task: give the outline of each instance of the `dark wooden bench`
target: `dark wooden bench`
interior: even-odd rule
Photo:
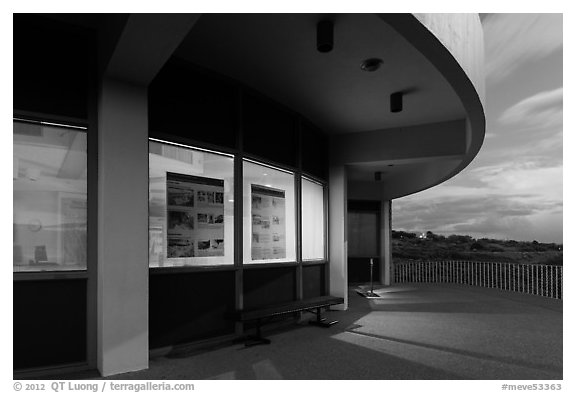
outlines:
[[[314,298],[294,301],[238,311],[234,312],[230,314],[231,318],[239,322],[256,321],[256,334],[246,336],[242,339],[246,346],[250,346],[262,344],[269,344],[270,340],[262,337],[261,332],[261,325],[266,322],[275,317],[300,312],[310,312],[316,315],[315,319],[309,322],[310,324],[323,327],[329,327],[339,321],[327,321],[321,316],[322,309],[335,305],[344,303],[344,299],[340,297],[328,296],[323,296]]]

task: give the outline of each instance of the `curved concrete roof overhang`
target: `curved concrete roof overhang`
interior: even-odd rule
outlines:
[[[309,14],[202,14],[175,52],[175,56],[233,78],[300,113],[328,133],[331,141],[331,165],[345,165],[353,189],[373,198],[392,199],[431,187],[453,176],[467,166],[478,152],[483,142],[485,122],[483,110],[483,36],[479,17],[475,14],[339,14],[333,15]],[[334,49],[327,54],[316,51],[316,24],[326,17],[334,21]],[[389,96],[396,91],[404,91],[404,110],[400,113],[389,113]],[[361,61],[372,56],[382,58],[385,64],[376,72],[363,72],[360,68]],[[374,182],[374,172],[382,172],[382,181]]]
[[[483,143],[485,134],[484,97],[484,60],[483,33],[478,14],[380,14],[380,18],[400,34],[431,63],[451,87],[461,103],[464,114],[461,119],[438,123],[431,123],[397,129],[380,130],[364,136],[365,141],[354,140],[349,136],[335,142],[334,155],[343,156],[342,146],[356,146],[358,150],[363,150],[368,162],[356,162],[351,156],[348,163],[335,156],[334,162],[348,165],[349,199],[383,198],[392,199],[415,193],[437,185],[451,178],[467,167],[478,153]],[[377,145],[382,154],[369,154]],[[375,181],[373,172],[380,172],[381,181]],[[378,162],[377,156],[385,159]]]
[[[485,95],[484,50],[483,30],[478,14],[414,14],[413,16],[397,14],[384,14],[380,17],[401,34],[424,55],[429,59],[452,87],[460,99],[466,113],[466,150],[461,159],[449,160],[443,166],[446,172],[442,174],[442,169],[436,172],[439,176],[435,179],[429,178],[425,172],[418,176],[418,170],[423,168],[416,168],[412,174],[418,177],[412,187],[398,187],[394,190],[394,184],[387,184],[392,190],[384,192],[384,198],[390,199],[424,190],[441,183],[454,176],[467,167],[479,152],[484,140],[486,123],[484,111]]]

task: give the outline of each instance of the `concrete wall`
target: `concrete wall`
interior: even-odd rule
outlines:
[[[484,59],[484,48],[483,33],[480,19],[478,14],[470,13],[469,14],[457,13],[446,14],[440,13],[415,13],[414,15],[419,21],[424,26],[433,33],[436,37],[450,52],[456,59],[470,80],[474,85],[479,97],[483,104],[485,103],[485,82]]]
[[[349,164],[367,162],[397,161],[412,162],[434,157],[461,156],[466,153],[466,134],[465,127],[466,123],[463,119],[453,121],[406,127],[393,128],[382,130],[356,133],[340,134],[332,137],[332,154],[334,162]]]

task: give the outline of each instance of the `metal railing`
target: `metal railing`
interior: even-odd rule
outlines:
[[[562,299],[563,277],[563,271],[562,266],[543,265],[534,265],[507,263],[463,261],[417,261],[413,262],[397,262],[393,264],[394,283],[452,283],[485,287],[536,295],[558,299]]]

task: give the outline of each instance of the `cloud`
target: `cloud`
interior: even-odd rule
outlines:
[[[498,120],[501,124],[506,125],[542,128],[548,129],[553,128],[562,127],[563,121],[563,88],[561,87],[553,90],[541,92],[530,97],[524,99],[504,111]]]
[[[562,20],[562,14],[491,14],[483,19],[486,49],[486,71],[489,81],[496,82],[509,75],[525,62],[539,60],[562,48],[563,43]]]
[[[480,153],[475,162],[489,163],[493,165],[501,163],[505,166],[513,162],[534,168],[541,167],[561,166],[563,157],[563,87],[542,91],[525,98],[518,100],[503,110],[499,117],[489,120],[488,131],[494,137],[486,140]]]
[[[538,196],[520,194],[512,197],[495,194],[461,197],[454,196],[432,199],[402,198],[399,203],[393,203],[393,229],[398,230],[404,230],[414,232],[420,232],[431,230],[435,233],[447,235],[452,234],[467,234],[477,238],[485,237],[503,239],[511,239],[527,241],[536,240],[546,242],[562,243],[562,202],[541,200]]]
[[[470,171],[469,175],[475,178],[480,182],[485,183],[485,190],[491,193],[495,193],[502,196],[529,195],[537,197],[543,200],[562,201],[562,192],[563,184],[562,180],[563,170],[563,166],[545,167],[538,167],[536,163],[530,161],[526,162],[519,161],[501,165],[496,165],[480,167]]]
[[[430,230],[442,234],[466,234],[476,237],[506,238],[529,241],[562,242],[562,215],[563,211],[562,178],[563,169],[561,165],[552,167],[540,167],[538,162],[517,160],[496,164],[475,167],[438,186],[414,195],[398,199],[393,202],[393,228],[415,232]]]

